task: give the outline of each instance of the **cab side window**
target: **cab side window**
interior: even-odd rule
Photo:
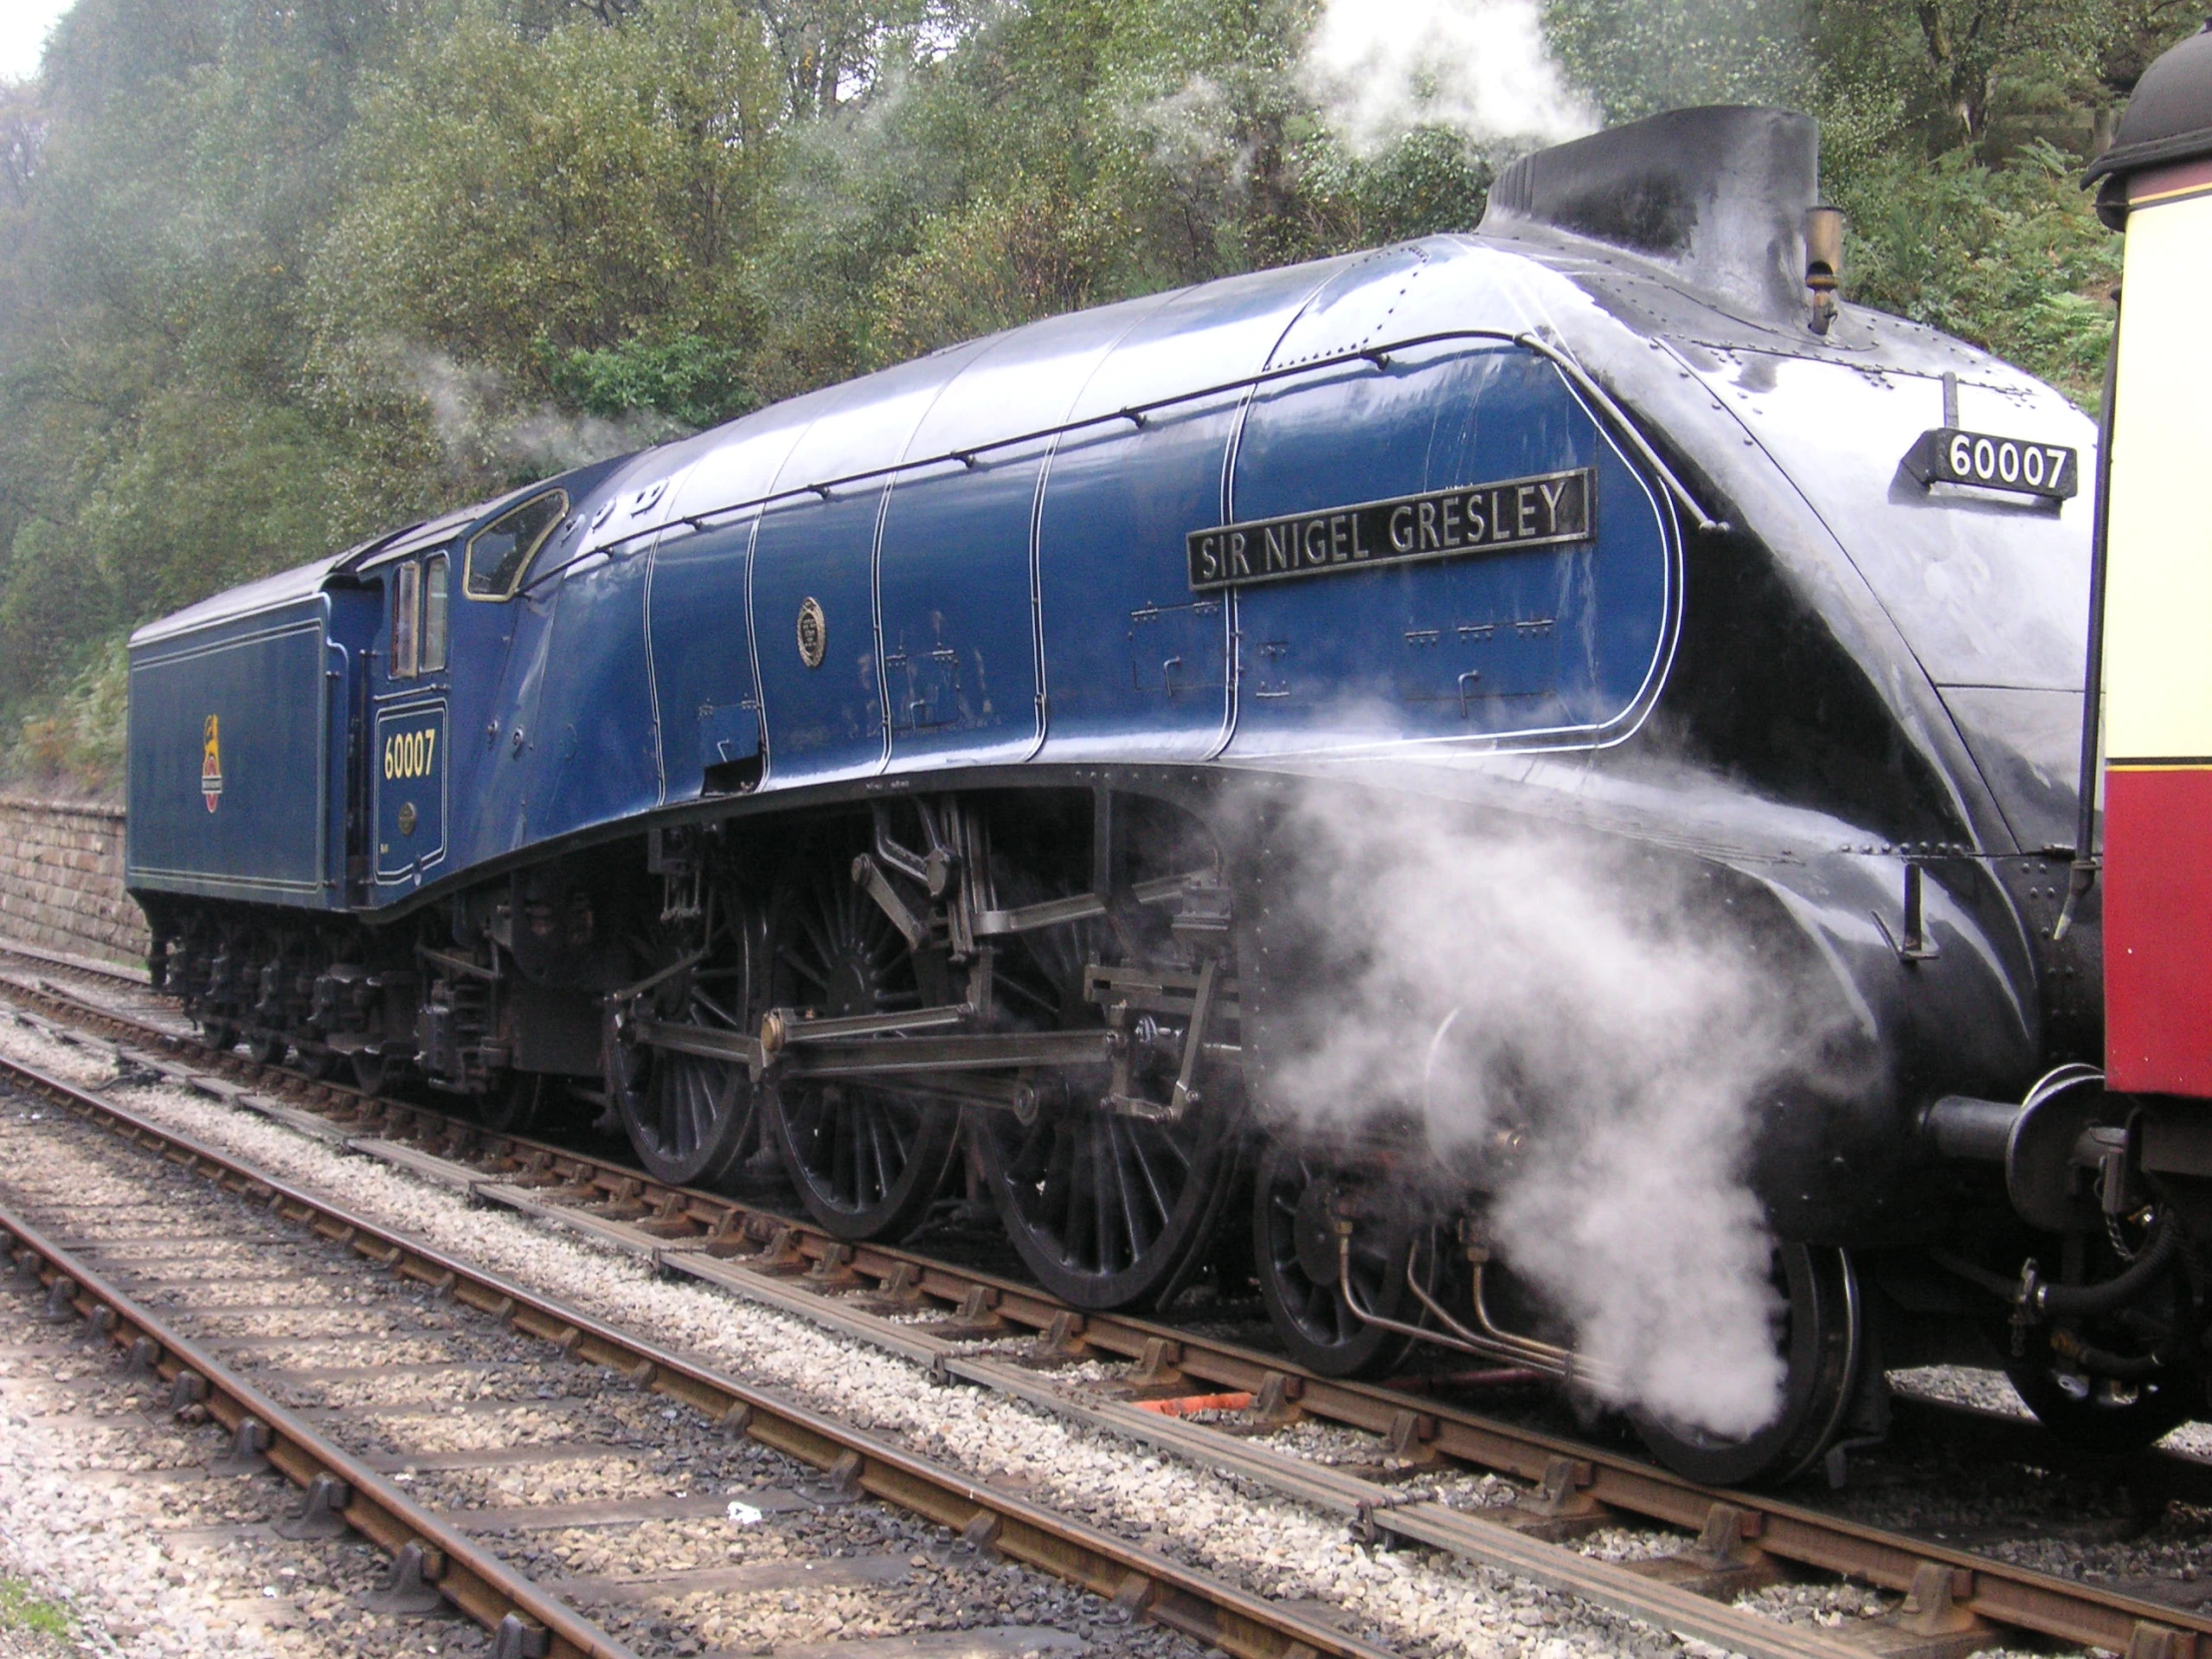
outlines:
[[[552,490],[516,505],[469,539],[465,556],[464,591],[470,599],[503,600],[511,597],[521,583],[531,560],[566,515],[569,504],[566,491]]]
[[[420,566],[411,560],[398,567],[392,591],[393,599],[390,672],[393,678],[412,678],[418,671],[418,618],[420,599]]]
[[[441,672],[446,666],[449,610],[449,556],[439,552],[425,560],[423,568],[419,666],[422,673]]]

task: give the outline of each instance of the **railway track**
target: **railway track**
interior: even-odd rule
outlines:
[[[1301,1375],[1279,1358],[1183,1328],[1115,1316],[1076,1316],[1029,1287],[910,1252],[844,1246],[772,1211],[717,1195],[666,1189],[622,1165],[476,1127],[409,1104],[370,1100],[230,1056],[181,1058],[194,1045],[92,1006],[51,984],[34,995],[53,1019],[105,1027],[124,1059],[494,1203],[554,1221],[651,1261],[661,1272],[707,1282],[930,1367],[944,1379],[976,1384],[1234,1473],[1345,1519],[1360,1536],[1422,1545],[1488,1564],[1744,1653],[1876,1652],[1936,1659],[2028,1633],[2149,1658],[2192,1654],[2212,1626],[2201,1612],[2047,1574],[1772,1497],[1700,1488],[1611,1448],[1542,1432],[1405,1387],[1340,1383]],[[2194,1459],[2154,1453],[2123,1464],[2084,1464],[2027,1422],[1927,1404],[1911,1411],[1916,1432],[1971,1440],[1979,1455],[2127,1480],[2148,1502],[2212,1500],[2212,1470]],[[1728,1599],[1788,1574],[1843,1574],[1906,1596],[1892,1615],[1834,1635],[1787,1627],[1735,1608]],[[1253,1432],[1300,1420],[1376,1435],[1382,1453],[1368,1469],[1332,1468],[1261,1444]],[[1649,1561],[1601,1561],[1568,1546],[1574,1536],[1617,1526],[1671,1529],[1681,1546]],[[1424,1477],[1446,1469],[1478,1469],[1511,1482],[1512,1501],[1472,1513],[1425,1494]],[[1046,1367],[1084,1361],[1119,1372],[1110,1388],[1065,1386]],[[976,1348],[977,1339],[1027,1339],[1026,1364]],[[1197,1399],[1197,1416],[1170,1415],[1161,1402]]]
[[[121,1136],[152,1159],[151,1180],[181,1172],[202,1204],[224,1204],[235,1252],[181,1254],[132,1234],[110,1191],[78,1197],[83,1170],[109,1175],[75,1148],[37,1168],[15,1132],[0,1232],[20,1284],[35,1278],[48,1314],[128,1358],[169,1411],[210,1424],[230,1441],[230,1471],[276,1470],[305,1491],[304,1506],[277,1530],[292,1538],[350,1526],[393,1557],[390,1596],[422,1606],[444,1599],[490,1630],[497,1658],[621,1659],[632,1651],[568,1598],[619,1604],[796,1588],[819,1594],[932,1578],[989,1576],[1003,1559],[1053,1576],[1090,1600],[1068,1618],[1143,1620],[1190,1639],[1178,1659],[1211,1647],[1241,1659],[1382,1659],[1372,1644],[723,1374],[120,1110],[28,1068],[10,1067],[10,1083]],[[900,1530],[849,1522],[834,1530],[877,1543],[858,1559],[821,1549],[810,1562],[785,1551],[669,1571],[556,1578],[549,1589],[510,1561],[516,1537],[588,1527],[600,1534],[688,1516],[815,1518],[859,1503],[897,1507],[934,1529],[942,1561],[929,1568]],[[468,1476],[504,1466],[617,1464],[615,1500],[487,1506]],[[600,1386],[566,1384],[549,1407],[548,1374],[598,1367]],[[335,1385],[343,1403],[316,1407],[276,1397]],[[433,1508],[409,1495],[439,1479],[461,1506]],[[491,1429],[454,1448],[456,1419]],[[247,1273],[207,1272],[235,1256]],[[364,1365],[364,1345],[396,1360]],[[242,1356],[273,1382],[249,1380]],[[334,1347],[342,1365],[316,1365]],[[767,1483],[744,1479],[767,1463]]]

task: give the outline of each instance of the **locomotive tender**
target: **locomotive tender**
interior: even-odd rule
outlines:
[[[1205,1272],[1254,1276],[1291,1354],[1331,1374],[1390,1366],[1413,1339],[1574,1379],[1578,1357],[1489,1244],[1482,1168],[1441,1168],[1392,1098],[1305,1127],[1280,1082],[1347,965],[1301,899],[1321,854],[1283,833],[1291,804],[1316,791],[1382,824],[1415,804],[1482,838],[1539,835],[1632,858],[1708,899],[1841,1033],[1758,1091],[1745,1172],[1774,1236],[1782,1405],[1765,1428],[1729,1435],[1646,1412],[1638,1424],[1667,1461],[1715,1479],[1786,1478],[1881,1419],[1883,1365],[1991,1354],[2060,1430],[2101,1442],[2152,1437],[2200,1403],[2196,1270],[2180,1229],[2212,1238],[2212,1212],[2094,1085],[2100,1014],[2097,889],[2072,894],[2094,432],[2056,392],[1952,338],[1834,299],[1841,225],[1818,204],[1814,123],[1777,110],[1683,110],[1526,158],[1499,178],[1481,229],[1050,318],[774,406],[698,436],[559,476],[224,595],[133,637],[128,881],[153,923],[153,969],[216,1038],[379,1085],[402,1074],[513,1124],[556,1090],[597,1101],[660,1178],[712,1184],[774,1160],[819,1222],[849,1239],[907,1234],[965,1180],[1044,1287],[1084,1309],[1161,1303]]]

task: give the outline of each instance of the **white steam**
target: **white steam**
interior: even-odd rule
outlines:
[[[1251,141],[1236,136],[1236,110],[1222,86],[1203,74],[1194,74],[1171,93],[1126,104],[1117,112],[1122,126],[1143,144],[1153,163],[1188,186],[1207,178],[1219,178],[1229,190],[1241,190],[1249,178],[1255,154]]]
[[[1437,1163],[1445,1169],[1518,1130],[1521,1149],[1491,1168],[1493,1240],[1505,1265],[1566,1324],[1581,1352],[1612,1374],[1597,1385],[1616,1404],[1638,1404],[1671,1421],[1737,1436],[1763,1425],[1779,1407],[1782,1373],[1772,1326],[1780,1305],[1768,1279],[1772,1241],[1745,1174],[1761,1087],[1822,1034],[1723,908],[1664,865],[1557,835],[1476,833],[1457,810],[1350,808],[1347,792],[1313,788],[1294,807],[1283,838],[1300,848],[1302,922],[1334,968],[1323,1010],[1292,1035],[1293,1060],[1278,1073],[1278,1101],[1316,1125],[1353,1123],[1373,1108],[1398,1105],[1424,1116]]]
[[[386,340],[379,351],[385,370],[422,400],[451,470],[461,478],[518,473],[549,474],[686,434],[690,429],[657,412],[643,411],[617,419],[564,413],[548,405],[520,403],[505,375],[491,367],[461,363],[442,352],[409,341]]]
[[[1356,152],[1373,155],[1415,126],[1448,126],[1480,144],[1504,141],[1555,143],[1585,135],[1598,126],[1596,111],[1571,91],[1544,37],[1538,0],[1329,0],[1307,47],[1302,79],[1341,136]]]

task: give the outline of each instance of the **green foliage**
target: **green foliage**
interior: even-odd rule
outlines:
[[[90,658],[72,677],[49,686],[25,701],[13,746],[0,751],[6,774],[43,791],[96,796],[121,792],[125,764],[128,693],[128,661],[122,638],[114,638]]]
[[[2119,276],[2119,243],[2096,220],[2078,183],[2078,163],[2039,140],[2001,168],[1985,167],[1960,150],[1931,164],[1910,158],[1866,164],[1830,192],[1846,210],[1852,230],[1846,260],[1854,298],[1968,338],[2056,384],[2087,409],[2095,407],[2112,320],[2106,296]]]
[[[1113,215],[1053,187],[1016,175],[1000,193],[981,194],[962,210],[923,227],[919,248],[891,263],[874,287],[872,345],[883,359],[894,360],[1092,302],[1117,249]]]
[[[736,253],[752,233],[765,173],[774,92],[757,18],[719,0],[661,0],[618,29],[582,18],[531,41],[492,16],[469,16],[434,41],[417,43],[373,88],[352,138],[351,196],[315,255],[307,285],[317,333],[332,364],[348,361],[347,346],[391,335],[530,381],[542,374],[542,340],[559,350],[615,348],[652,320],[684,328],[729,321]]]
[[[1608,125],[1635,120],[1670,109],[1717,103],[1748,103],[1805,107],[1812,92],[1816,66],[1806,46],[1813,23],[1814,0],[1543,0],[1547,36],[1572,77],[1605,114]]]
[[[17,532],[5,568],[5,584],[0,589],[0,699],[13,699],[34,692],[78,655],[75,645],[113,626],[118,606],[76,533],[40,517],[23,525]]]
[[[640,338],[601,348],[575,348],[555,355],[547,374],[556,395],[587,413],[612,420],[645,413],[659,413],[686,427],[698,429],[731,419],[757,406],[758,400],[745,380],[745,353],[689,332],[658,343]]]

